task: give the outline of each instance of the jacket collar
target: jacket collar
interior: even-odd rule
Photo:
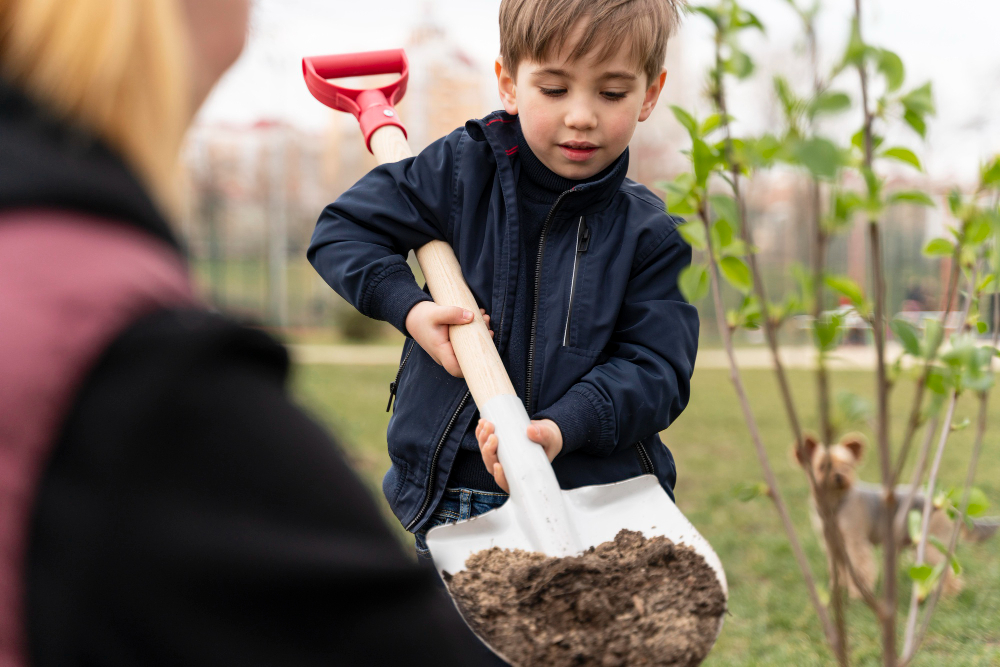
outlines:
[[[533,169],[533,175],[544,177],[538,166],[552,177],[545,181],[546,186],[554,188],[567,187],[563,192],[568,192],[560,204],[560,215],[590,215],[606,208],[625,180],[629,162],[629,152],[627,148],[620,157],[594,178],[583,181],[572,181],[562,178],[548,170],[532,155],[521,156],[519,168]],[[504,160],[510,163],[518,161],[520,128],[518,118],[503,111],[497,111],[482,119],[469,121],[465,127],[474,140],[489,142],[499,163]]]
[[[179,250],[180,245],[163,216],[145,188],[117,154],[90,133],[61,121],[37,105],[17,89],[0,78],[0,211],[21,208],[65,209],[87,213],[128,223],[153,234]]]

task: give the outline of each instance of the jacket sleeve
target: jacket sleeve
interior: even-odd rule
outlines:
[[[330,286],[364,315],[389,322],[405,334],[405,317],[414,304],[431,298],[417,285],[406,259],[408,252],[432,240],[450,240],[452,220],[455,174],[459,167],[458,150],[465,130],[460,129],[433,143],[415,157],[376,167],[322,212],[313,234],[307,256],[312,265]]]
[[[620,447],[627,447],[666,428],[686,408],[697,349],[699,320],[696,308],[685,301],[678,287],[678,275],[691,261],[691,250],[672,226],[637,255],[624,300],[617,319],[616,330],[608,347],[609,358],[592,369],[557,402],[534,417],[555,420],[563,434],[563,454],[579,450],[596,456],[608,456]]]

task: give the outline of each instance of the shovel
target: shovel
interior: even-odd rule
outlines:
[[[458,306],[474,314],[474,322],[449,327],[452,345],[472,396],[483,417],[494,424],[499,443],[498,456],[510,487],[510,499],[501,507],[468,520],[431,529],[425,537],[438,573],[463,571],[468,556],[492,547],[539,552],[555,557],[577,556],[588,548],[614,539],[622,528],[640,532],[647,538],[662,536],[696,550],[716,573],[723,592],[728,596],[726,578],[718,555],[673,503],[654,475],[645,475],[622,482],[563,491],[541,446],[527,439],[529,416],[515,391],[451,247],[443,241],[433,241],[416,250],[416,256],[436,304]],[[394,108],[405,92],[409,67],[402,49],[304,58],[303,72],[308,89],[321,102],[337,110],[353,113],[358,120],[368,148],[382,165],[412,156],[403,127]],[[398,73],[399,80],[379,88],[358,91],[333,84],[327,79]]]

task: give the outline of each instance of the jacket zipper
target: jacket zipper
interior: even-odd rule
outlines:
[[[432,492],[436,479],[438,460],[445,443],[455,424],[460,413],[467,403],[472,393],[467,391],[448,423],[438,443],[432,456],[424,498],[420,509],[414,519],[406,526],[406,530],[410,531],[419,522],[426,512],[430,503]]]
[[[590,231],[586,224],[584,217],[582,215],[579,219],[577,237],[576,250],[571,281],[571,285],[568,308],[563,340],[563,346],[568,346],[571,320],[579,262],[583,253],[588,250],[590,238]]]
[[[390,384],[390,394],[386,410],[386,413],[390,411],[395,397],[403,370],[416,344],[415,340],[411,340],[411,344],[398,369],[396,377]]]
[[[643,468],[644,474],[655,474],[655,469],[652,460],[641,441],[638,441],[635,445],[641,463]]]
[[[551,207],[545,219],[539,239],[539,246],[537,256],[535,279],[534,305],[530,331],[529,345],[527,359],[525,398],[525,408],[530,415],[532,411],[531,405],[536,332],[539,307],[539,300],[542,264],[544,252],[544,245],[548,229],[553,217],[561,202],[574,189],[570,189],[561,193]]]

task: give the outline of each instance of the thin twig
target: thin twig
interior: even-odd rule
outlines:
[[[920,425],[920,416],[926,384],[944,336],[936,340],[930,341],[931,347],[925,356],[922,373],[917,383],[904,438],[902,443],[893,475],[892,481],[894,486],[898,482],[906,463],[913,438]],[[946,301],[939,321],[942,333],[946,330],[947,320],[951,313],[951,309],[958,283],[960,270],[960,260],[959,255],[960,249],[957,245],[951,260],[952,264],[946,294]]]
[[[930,518],[934,509],[933,504],[934,492],[941,461],[951,430],[951,426],[959,393],[957,389],[952,389],[947,414],[940,435],[937,449],[924,494],[925,498],[921,523],[921,532],[917,547],[916,565],[924,565],[928,539]],[[914,586],[911,595],[911,600],[907,618],[904,643],[904,653],[909,654],[913,648],[920,600],[918,587]],[[963,324],[967,321],[976,288],[977,271],[975,265],[970,273],[969,290],[963,310],[962,317]],[[894,541],[888,538],[886,543]]]
[[[947,551],[944,561],[947,568],[955,551],[959,532],[966,515],[987,425],[988,405],[990,391],[986,390],[979,394],[980,402],[975,440],[968,468],[958,517],[953,526]],[[911,642],[904,643],[904,664],[908,663],[919,649],[925,637],[937,603],[940,597],[947,574],[946,569],[930,597],[919,631]],[[994,303],[992,340],[990,345],[995,351],[1000,340],[1000,309]],[[991,356],[988,371],[992,373],[993,360]],[[993,295],[995,299],[1000,292],[994,291]]]
[[[936,414],[930,421],[926,428],[925,435],[918,453],[918,459],[907,494],[905,501],[898,506],[895,521],[895,527],[893,535],[900,534],[905,530],[908,513],[919,488],[920,481],[923,476],[934,434],[937,430],[939,420]]]
[[[937,603],[941,594],[948,575],[947,569],[955,552],[959,533],[966,515],[984,438],[987,422],[989,391],[980,392],[980,403],[976,437],[971,458],[969,464],[959,512],[952,528],[947,551],[944,556],[945,569],[929,599],[920,628],[915,637],[904,643],[903,665],[907,664],[919,649],[925,637]]]
[[[806,585],[808,594],[829,643],[836,651],[839,641],[835,629],[819,596],[814,576],[792,523],[766,451],[742,381],[722,300],[719,271],[713,250],[708,213],[704,201],[699,213],[706,231],[707,247],[710,269],[711,285],[719,330],[724,342],[730,365],[730,378],[733,384],[770,493]]]

